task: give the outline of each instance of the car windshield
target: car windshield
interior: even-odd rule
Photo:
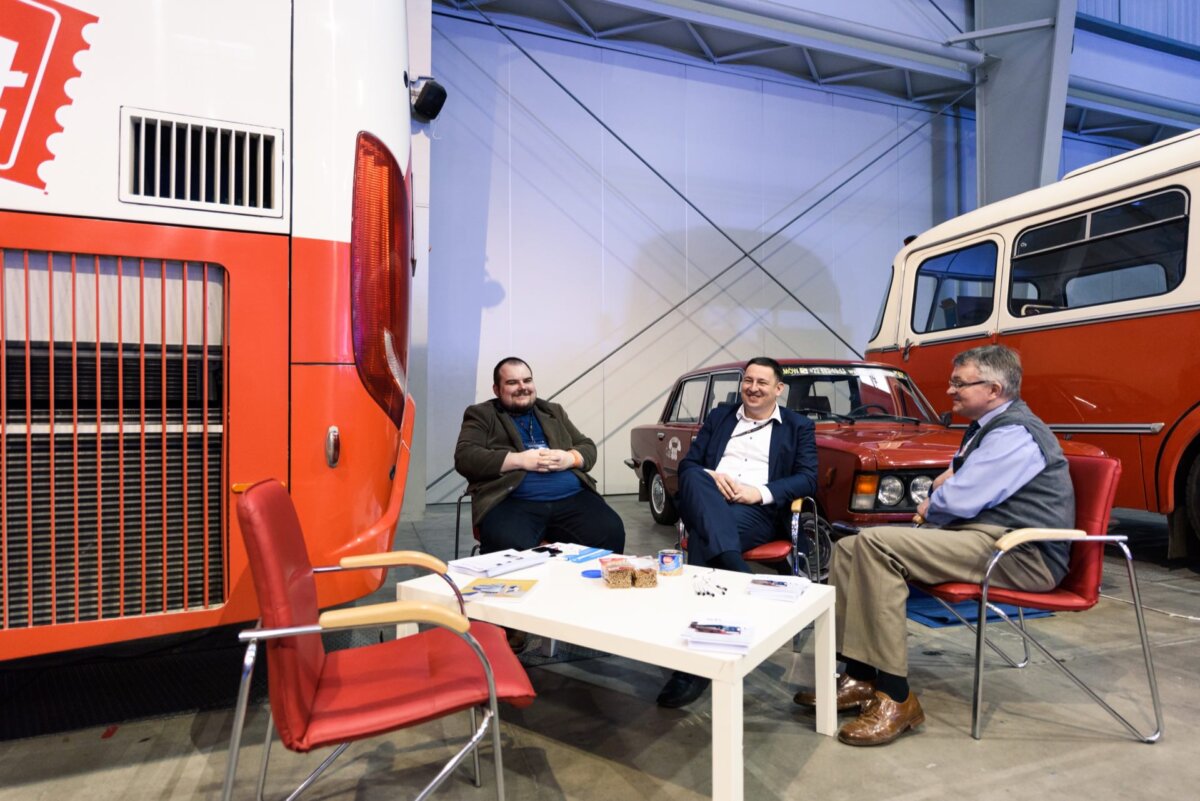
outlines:
[[[788,408],[808,415],[816,420],[832,419],[849,420],[884,419],[937,424],[938,419],[929,404],[905,373],[890,368],[847,365],[788,365],[783,367],[786,388],[779,402]]]

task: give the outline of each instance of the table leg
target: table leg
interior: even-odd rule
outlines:
[[[739,677],[730,682],[714,681],[712,685],[713,696],[712,705],[712,797],[714,801],[742,801],[744,793],[743,722],[743,680]]]
[[[833,736],[837,729],[837,719],[834,676],[836,667],[834,634],[836,610],[832,601],[826,610],[814,620],[814,668],[816,703],[816,729],[818,733]]]

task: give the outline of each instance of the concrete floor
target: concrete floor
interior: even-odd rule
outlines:
[[[1138,575],[1148,618],[1166,723],[1163,740],[1152,746],[1138,743],[1041,658],[1020,672],[990,659],[986,683],[984,740],[969,737],[973,640],[960,628],[931,629],[909,622],[911,680],[927,714],[925,727],[884,748],[855,749],[814,733],[812,717],[790,702],[796,688],[808,683],[807,655],[783,649],[747,679],[745,694],[746,799],[1022,799],[1196,798],[1200,781],[1200,577],[1195,568],[1165,563],[1165,527],[1159,517],[1121,511],[1121,530],[1135,534]],[[532,668],[529,672],[539,697],[527,710],[503,709],[504,764],[509,799],[701,799],[710,793],[710,717],[707,697],[683,710],[659,710],[653,700],[665,678],[663,670],[620,658],[603,657]],[[219,797],[226,761],[231,711],[186,714],[0,743],[0,801],[42,799],[174,799]],[[1096,685],[1107,700],[1142,726],[1152,722],[1122,561],[1109,557],[1102,601],[1093,611],[1030,622],[1050,646]],[[451,753],[444,740],[466,730],[465,715],[354,745],[304,796],[311,799],[411,798]],[[397,546],[451,556],[455,508],[432,507],[423,521],[402,523]],[[653,552],[673,541],[673,530],[653,525],[645,507],[628,496],[609,499],[626,522],[630,552]],[[267,797],[281,797],[323,758],[274,749]],[[252,710],[243,747],[237,797],[251,797],[267,718],[262,707]],[[484,787],[475,790],[462,769],[434,797],[474,801],[495,798],[489,751],[484,754]],[[1016,644],[1016,636],[1000,633],[1004,643]],[[375,597],[395,598],[388,586]]]

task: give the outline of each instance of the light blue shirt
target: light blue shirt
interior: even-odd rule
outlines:
[[[955,521],[972,519],[983,510],[1000,504],[1046,468],[1045,457],[1028,431],[1022,425],[1008,425],[993,429],[956,472],[931,494],[925,518],[931,525],[944,525]],[[983,415],[979,421],[981,428],[1012,405],[1010,401]]]

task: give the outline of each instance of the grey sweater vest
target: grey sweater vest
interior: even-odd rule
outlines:
[[[979,446],[991,430],[1002,426],[1019,425],[1027,430],[1041,451],[1046,462],[1046,467],[1012,495],[996,506],[982,510],[971,522],[1012,529],[1028,527],[1073,528],[1075,515],[1074,494],[1067,461],[1055,436],[1041,420],[1037,418],[1023,401],[1017,399],[1002,413],[983,426],[964,451],[965,460]],[[1070,542],[1042,542],[1034,544],[1041,550],[1046,565],[1058,582],[1067,574]]]

